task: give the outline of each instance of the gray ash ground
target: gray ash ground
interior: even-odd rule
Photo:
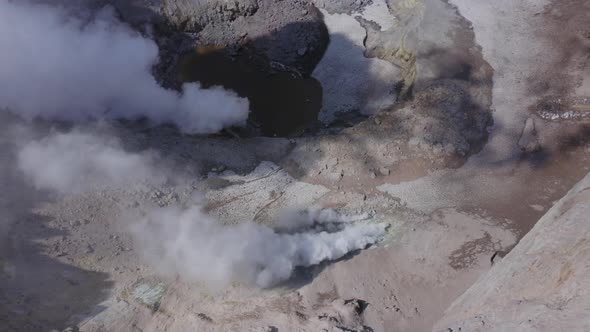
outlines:
[[[260,331],[317,330],[380,331],[429,331],[452,301],[489,269],[489,259],[494,252],[506,250],[574,183],[590,169],[590,158],[581,121],[567,129],[538,119],[518,123],[512,142],[516,147],[525,130],[533,143],[532,154],[504,157],[497,145],[487,146],[494,107],[501,116],[525,110],[501,103],[503,97],[515,102],[526,94],[510,95],[508,89],[493,92],[492,78],[504,83],[514,73],[539,71],[540,66],[529,69],[501,48],[495,48],[489,36],[498,33],[507,41],[513,32],[502,31],[506,23],[487,20],[469,22],[445,1],[427,0],[423,20],[412,40],[417,56],[418,70],[412,96],[377,114],[365,115],[355,108],[348,111],[344,125],[336,124],[299,135],[321,111],[322,87],[309,75],[320,57],[311,51],[308,36],[298,33],[256,40],[255,33],[266,33],[294,17],[305,20],[306,1],[239,1],[237,8],[212,9],[221,21],[220,25],[191,22],[191,32],[161,36],[168,48],[163,50],[165,64],[157,70],[160,79],[171,87],[183,80],[224,85],[258,101],[271,96],[252,116],[253,122],[262,122],[262,130],[245,131],[241,139],[230,135],[186,136],[171,127],[152,127],[136,122],[114,122],[112,132],[128,151],[155,150],[177,170],[195,180],[177,184],[140,185],[61,197],[33,190],[12,170],[14,158],[11,142],[3,142],[0,184],[7,189],[0,192],[1,211],[17,212],[0,235],[0,329],[20,331],[61,329],[78,325],[82,331]],[[318,205],[355,213],[367,212],[392,225],[386,243],[336,262],[308,269],[283,288],[263,291],[233,287],[215,293],[199,285],[163,278],[140,259],[129,236],[117,221],[122,213],[154,206],[184,205],[194,193],[205,193],[207,211],[229,225],[248,219],[270,225],[282,209]],[[359,13],[376,1],[314,1],[329,13]],[[320,50],[326,46],[321,26],[312,24],[315,47]],[[397,35],[395,30],[377,32],[366,46]],[[475,38],[480,24],[489,24],[479,37],[487,50],[486,60]],[[252,49],[240,44],[242,28],[248,31]],[[176,66],[187,51],[196,54],[184,60],[189,69]],[[479,15],[488,15],[487,4],[496,10],[506,10],[486,1]],[[271,60],[287,56],[282,69],[271,65]],[[510,15],[537,17],[528,11],[509,10]],[[554,145],[555,131],[564,135],[560,146]],[[383,43],[384,55],[398,46]],[[499,156],[500,162],[487,162],[484,156]],[[530,30],[523,29],[532,42],[537,40]],[[499,122],[494,132],[508,132]],[[287,18],[280,18],[280,11],[291,11]],[[38,124],[48,130],[56,124]],[[176,15],[181,26],[187,19]],[[470,13],[471,4],[460,7]],[[523,46],[526,55],[533,48]],[[311,17],[317,25],[319,15]],[[274,171],[260,174],[269,167]]]

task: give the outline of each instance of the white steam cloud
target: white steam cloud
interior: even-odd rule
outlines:
[[[243,124],[247,117],[249,105],[247,100],[219,87],[204,90],[197,84],[183,84],[182,93],[162,88],[151,74],[151,68],[158,60],[158,48],[152,40],[143,37],[115,18],[112,10],[104,9],[98,13],[89,21],[68,16],[65,11],[51,6],[4,0],[0,0],[0,47],[2,51],[0,65],[0,109],[4,108],[25,118],[43,118],[52,120],[81,121],[104,118],[148,119],[155,124],[172,123],[185,133],[212,133],[220,130],[224,127]]]
[[[158,49],[153,41],[142,36],[117,20],[112,10],[105,9],[87,19],[75,18],[58,8],[19,1],[0,0],[0,110],[6,109],[26,119],[39,118],[77,122],[105,119],[132,119],[146,118],[155,124],[172,123],[185,133],[213,133],[227,126],[243,124],[248,114],[248,101],[222,88],[202,89],[196,84],[185,84],[180,93],[162,88],[151,74],[152,67],[158,60]],[[199,200],[186,205],[150,209],[129,220],[136,244],[143,257],[160,272],[178,276],[185,280],[223,286],[234,281],[261,287],[270,287],[290,278],[296,268],[314,265],[326,260],[333,260],[374,243],[384,234],[386,225],[364,222],[367,216],[346,217],[329,210],[315,210],[287,215],[280,219],[275,229],[249,221],[233,225],[225,225],[203,212]],[[158,161],[154,153],[125,151],[119,141],[75,129],[68,133],[54,133],[37,140],[17,140],[16,167],[36,188],[56,191],[62,194],[86,192],[107,187],[126,187],[139,182],[162,183],[172,177],[173,171],[156,165]]]
[[[17,157],[18,167],[37,189],[44,189],[53,190],[63,194],[72,193],[79,193],[91,190],[115,185],[122,186],[139,182],[162,183],[166,178],[152,166],[155,162],[155,155],[148,153],[136,154],[128,153],[121,148],[117,140],[104,138],[75,131],[66,134],[58,133],[37,141],[30,141],[19,150]]]
[[[123,220],[129,222],[138,250],[148,262],[161,273],[177,276],[187,281],[194,281],[222,287],[232,282],[236,282],[263,287],[270,287],[289,278],[296,267],[305,267],[340,258],[352,251],[363,249],[379,240],[385,231],[385,224],[363,222],[369,215],[351,216],[341,215],[331,210],[312,210],[286,215],[278,221],[276,229],[248,221],[235,225],[225,225],[203,212],[199,201],[189,203],[188,207],[173,206],[143,211],[142,216],[129,216]],[[43,139],[25,144],[19,151],[17,160],[19,169],[39,188],[56,190],[62,193],[90,190],[97,186],[127,186],[133,182],[166,178],[168,172],[155,166],[153,157],[145,153],[130,153],[123,150],[116,140],[75,131],[68,133],[55,133]]]
[[[377,241],[385,233],[385,224],[346,224],[339,230],[332,232],[319,229],[312,231],[305,229],[291,233],[280,233],[266,226],[250,222],[244,222],[237,225],[224,226],[201,211],[198,204],[185,209],[174,207],[155,210],[144,217],[142,221],[134,226],[134,233],[143,256],[163,273],[178,275],[185,280],[204,282],[210,284],[226,285],[231,282],[240,282],[265,288],[286,280],[291,276],[295,268],[315,265],[327,260],[335,260],[355,250],[363,249]],[[325,223],[321,219],[316,221],[320,224]]]

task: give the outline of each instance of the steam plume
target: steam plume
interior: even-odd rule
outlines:
[[[293,233],[278,233],[269,227],[251,222],[244,222],[237,225],[223,226],[209,216],[203,213],[197,204],[185,209],[174,207],[155,210],[145,216],[134,228],[134,233],[142,253],[146,259],[163,272],[179,276],[185,280],[203,282],[210,284],[224,285],[236,281],[265,288],[272,286],[289,278],[296,267],[305,267],[315,265],[327,260],[334,260],[342,257],[352,251],[362,249],[376,242],[385,232],[385,224],[347,224],[340,230],[334,232],[318,231],[308,231]]]
[[[161,88],[151,74],[151,68],[158,60],[158,48],[152,40],[143,37],[116,19],[113,10],[106,8],[96,14],[88,21],[67,15],[64,10],[46,5],[0,0],[0,47],[2,51],[0,62],[0,109],[5,108],[27,119],[38,118],[72,121],[76,122],[103,118],[148,119],[155,124],[171,123],[185,133],[213,133],[227,126],[243,124],[247,117],[249,105],[247,99],[240,98],[234,93],[221,88],[203,89],[197,84],[183,84],[182,93]]]
[[[165,180],[165,176],[154,169],[155,157],[150,153],[134,154],[125,152],[120,146],[117,140],[104,138],[94,135],[80,133],[79,130],[64,134],[58,133],[37,141],[30,141],[19,150],[17,157],[18,167],[32,183],[36,188],[53,190],[63,194],[72,193],[78,193],[113,185],[122,186],[139,182],[161,183]]]
[[[5,108],[25,119],[40,118],[81,122],[89,120],[122,118],[129,119],[147,118],[156,124],[171,123],[187,133],[212,133],[226,126],[243,124],[248,114],[248,101],[222,88],[202,89],[196,84],[184,84],[182,93],[163,89],[149,72],[158,59],[158,50],[154,42],[138,34],[117,20],[111,10],[105,9],[88,19],[74,18],[63,10],[44,5],[0,0],[0,109]],[[314,265],[326,260],[338,259],[350,252],[376,242],[385,230],[384,224],[356,223],[361,218],[340,216],[332,211],[317,210],[292,215],[277,223],[277,229],[247,221],[236,225],[226,226],[204,213],[199,202],[195,201],[187,206],[174,206],[150,209],[128,221],[140,253],[160,272],[179,276],[186,280],[222,285],[235,281],[262,287],[269,287],[289,278],[296,267]],[[17,169],[37,188],[56,191],[60,193],[79,193],[103,187],[126,186],[139,182],[161,182],[170,177],[172,172],[156,165],[156,158],[150,153],[131,153],[123,149],[118,141],[74,129],[68,133],[53,133],[43,139],[19,141],[16,156]]]
[[[124,222],[129,222],[139,251],[149,263],[162,273],[178,276],[185,280],[203,282],[209,285],[223,286],[235,281],[262,287],[272,286],[289,278],[296,267],[314,265],[326,260],[333,260],[378,241],[385,231],[385,224],[360,223],[369,216],[343,216],[331,210],[312,210],[299,213],[291,213],[278,221],[276,229],[248,221],[235,225],[225,226],[202,211],[200,202],[195,200],[187,207],[175,206],[149,209],[140,216],[125,218]],[[123,150],[115,140],[75,131],[68,133],[54,134],[41,140],[28,142],[18,153],[18,167],[39,188],[56,190],[63,193],[89,190],[97,186],[127,186],[136,181],[163,179],[168,176],[167,170],[156,167],[152,156],[146,153],[130,153]]]

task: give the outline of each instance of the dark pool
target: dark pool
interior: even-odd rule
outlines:
[[[262,134],[266,136],[286,136],[298,134],[316,120],[322,104],[322,87],[318,81],[310,77],[302,77],[292,72],[284,71],[268,70],[268,64],[258,58],[245,54],[229,56],[224,49],[212,47],[200,47],[182,57],[179,70],[182,82],[200,82],[204,88],[219,85],[234,91],[250,100],[250,122],[258,126]]]

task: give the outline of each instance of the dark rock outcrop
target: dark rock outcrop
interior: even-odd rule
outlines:
[[[200,82],[205,88],[217,85],[236,91],[240,96],[249,98],[251,107],[250,126],[240,135],[286,135],[303,130],[316,119],[322,104],[322,86],[310,76],[324,54],[329,42],[329,34],[321,13],[310,0],[285,1],[277,0],[107,0],[116,8],[123,20],[154,37],[160,49],[160,61],[154,68],[153,72],[160,83],[169,88],[179,89],[183,82]],[[145,26],[154,26],[153,31],[146,30]]]
[[[361,11],[367,6],[374,2],[371,0],[314,0],[314,4],[318,7],[324,9],[331,14],[336,13],[345,13],[350,14]]]
[[[310,1],[252,0],[163,0],[162,13],[168,23],[176,30],[191,33],[199,45],[214,45],[218,47],[238,49],[246,45],[253,54],[267,58],[269,62],[279,64],[306,76],[311,73],[323,55],[329,41],[329,35],[321,13]]]

